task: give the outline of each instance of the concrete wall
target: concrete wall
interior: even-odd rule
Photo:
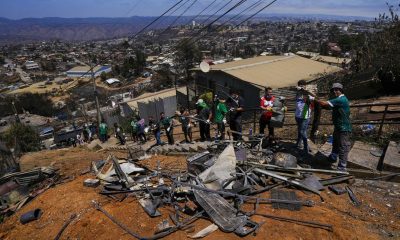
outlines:
[[[241,96],[245,99],[245,108],[251,108],[259,106],[260,96],[260,91],[262,89],[251,84],[231,76],[222,72],[212,71],[213,72],[205,73],[201,72],[197,72],[196,79],[196,86],[199,90],[207,88],[213,90],[215,94],[219,94],[226,95],[222,92],[229,94],[230,89],[237,89],[241,92]]]

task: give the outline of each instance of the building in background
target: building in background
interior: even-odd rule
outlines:
[[[67,76],[67,77],[74,78],[79,78],[81,77],[86,78],[90,78],[92,74],[90,70],[92,68],[89,66],[79,66],[75,67],[66,72]],[[97,66],[94,68],[93,69],[94,76],[97,77],[101,75],[103,73],[107,73],[112,71],[112,67],[108,65],[104,65],[106,66]]]

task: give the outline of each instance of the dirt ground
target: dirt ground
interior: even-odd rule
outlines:
[[[46,151],[25,156],[21,161],[25,167],[30,166],[53,164],[61,169],[62,175],[73,175],[77,177],[72,181],[53,187],[37,197],[0,225],[0,239],[53,239],[64,223],[73,213],[79,215],[67,228],[60,239],[134,239],[92,206],[92,200],[99,202],[104,208],[133,231],[143,236],[150,236],[154,234],[157,224],[168,218],[168,214],[174,212],[167,206],[161,208],[162,217],[151,218],[145,213],[134,197],[129,197],[120,202],[99,194],[100,188],[95,189],[82,186],[85,178],[94,178],[93,174],[79,175],[82,170],[88,167],[91,161],[106,157],[108,153],[90,151],[83,148],[77,148],[68,150]],[[279,210],[273,209],[271,205],[261,203],[257,212],[318,222],[333,225],[333,232],[292,223],[273,220],[257,216],[251,218],[258,223],[265,222],[256,235],[249,235],[242,239],[265,239],[400,239],[400,184],[357,180],[352,189],[362,202],[360,208],[352,205],[347,195],[335,195],[326,190],[322,193],[325,201],[321,202],[319,197],[300,191],[296,191],[301,200],[312,199],[317,204],[313,207],[304,207],[299,211]],[[153,170],[159,161],[162,169],[186,169],[185,157],[155,156],[140,162]],[[164,239],[188,239],[188,236],[208,226],[210,222],[202,219],[194,222],[194,232],[177,231]],[[40,207],[44,213],[39,220],[23,225],[19,221],[20,214]],[[241,239],[233,233],[225,233],[218,230],[204,239]],[[243,208],[250,211],[254,206],[246,204]],[[270,193],[263,193],[262,197],[268,197]],[[116,156],[124,157],[122,152]]]

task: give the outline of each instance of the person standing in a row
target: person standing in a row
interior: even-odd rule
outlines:
[[[260,103],[260,107],[262,110],[262,112],[259,123],[260,129],[260,134],[264,134],[266,126],[267,127],[268,126],[269,137],[274,138],[274,129],[271,125],[271,119],[273,114],[273,110],[272,109],[275,99],[275,98],[272,94],[272,88],[268,87],[266,87],[264,92],[264,96],[261,98]]]
[[[234,89],[230,92],[231,96],[226,102],[228,106],[229,110],[229,125],[231,130],[236,132],[238,133],[232,133],[233,138],[234,142],[242,139],[242,127],[241,123],[242,113],[244,110],[244,99],[239,95],[240,93],[238,90]]]
[[[228,112],[227,108],[225,104],[225,99],[222,99],[224,98],[218,96],[215,100],[216,104],[215,115],[215,123],[217,124],[218,132],[218,139],[220,140],[224,140],[225,138],[225,129],[226,119],[226,115]]]
[[[104,120],[102,120],[100,126],[99,124],[99,129],[100,141],[103,143],[107,141],[108,135],[107,137],[108,131],[108,127]]]
[[[298,149],[301,149],[303,142],[303,150],[306,157],[309,153],[308,140],[307,133],[309,124],[312,110],[314,106],[315,97],[310,94],[306,89],[307,84],[305,80],[300,80],[298,83],[295,102],[296,100],[295,118],[297,125],[297,140],[296,144]]]
[[[174,126],[173,121],[173,119],[165,116],[164,112],[163,111],[160,115],[160,122],[162,126],[163,126],[166,133],[167,138],[168,140],[168,144],[172,145],[174,144],[173,131]]]
[[[189,110],[184,108],[185,107],[181,107],[179,112],[177,111],[176,115],[179,116],[179,121],[182,125],[182,130],[184,134],[186,144],[187,143],[191,143],[192,141],[192,124],[190,116]]]
[[[211,118],[211,114],[210,110],[208,106],[204,101],[203,99],[198,99],[197,104],[196,102],[197,108],[198,115],[197,113],[197,115],[200,121],[199,122],[200,133],[201,141],[209,141],[211,140],[210,131]]]
[[[352,125],[350,119],[350,106],[349,101],[345,95],[344,96],[343,85],[339,83],[334,83],[331,89],[336,97],[327,101],[318,101],[322,107],[327,107],[332,110],[332,119],[334,127],[333,138],[333,145],[332,152],[329,157],[330,161],[334,164],[337,160],[337,157],[339,157],[339,161],[337,169],[341,171],[346,171],[347,161],[351,146],[350,136],[352,131]]]

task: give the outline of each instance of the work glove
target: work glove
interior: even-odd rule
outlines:
[[[231,107],[229,111],[231,112],[235,111],[235,108],[233,107]]]
[[[222,122],[224,123],[222,124],[226,124],[227,122],[226,118],[223,118]]]
[[[206,120],[207,125],[208,124],[211,124],[210,120]]]
[[[167,132],[170,132],[171,128],[169,126],[167,129]]]

